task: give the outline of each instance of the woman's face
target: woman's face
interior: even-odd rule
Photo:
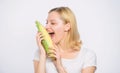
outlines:
[[[57,12],[53,11],[54,12],[51,12],[48,14],[46,26],[45,27],[47,31],[51,37],[54,43],[58,43],[62,40],[64,39],[65,35],[66,26],[62,20],[61,21],[60,16]]]

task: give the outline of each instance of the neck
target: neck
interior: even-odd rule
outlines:
[[[58,47],[63,50],[66,50],[67,49],[66,45],[65,40],[61,40],[58,44]]]
[[[66,42],[68,37],[67,38],[68,32],[65,32],[63,39],[62,39],[57,43],[59,44],[57,44],[60,49],[61,50],[65,52],[66,51],[67,52],[71,50],[68,46],[65,45],[69,43]]]
[[[66,46],[67,43],[65,41],[67,40],[61,40],[59,44],[57,45],[59,48],[61,52],[70,52],[74,50]]]

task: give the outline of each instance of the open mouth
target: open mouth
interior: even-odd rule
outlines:
[[[49,32],[49,34],[51,37],[52,39],[55,33],[53,32]]]

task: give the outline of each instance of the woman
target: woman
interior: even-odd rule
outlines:
[[[34,61],[34,67],[35,73],[94,73],[96,68],[96,58],[95,53],[83,47],[81,42],[77,28],[77,25],[75,17],[73,13],[70,9],[71,8],[65,7],[56,7],[58,8],[54,8],[49,11],[48,16],[46,21],[46,25],[45,27],[47,31],[51,37],[52,40],[54,45],[54,48],[50,48],[50,54],[46,54],[46,53],[41,43],[41,40],[42,42],[44,36],[40,33],[42,32],[38,32],[36,36],[37,44],[39,48],[35,54]],[[57,59],[55,60],[51,60],[51,56],[49,55],[51,55]]]

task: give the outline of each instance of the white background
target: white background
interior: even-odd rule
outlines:
[[[39,20],[43,24],[45,24],[46,19],[48,11],[52,8],[56,7],[57,6],[67,6],[71,8],[75,14],[77,19],[78,27],[80,34],[82,40],[85,46],[91,49],[96,52],[97,58],[97,69],[96,73],[120,73],[120,55],[119,57],[120,49],[120,0],[0,0],[0,73],[32,73],[34,72],[33,65],[33,59],[34,53],[37,48],[36,42],[35,39],[36,32],[37,30],[35,26],[35,20]]]

